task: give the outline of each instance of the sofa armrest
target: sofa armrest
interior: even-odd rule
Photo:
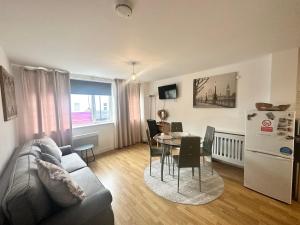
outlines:
[[[64,208],[60,211],[54,214],[40,223],[40,225],[64,225],[68,224],[77,225],[89,224],[91,225],[95,224],[104,225],[114,224],[114,220],[113,215],[111,208],[112,197],[110,191],[106,189],[103,189],[89,196],[85,199],[79,204],[66,208]],[[103,224],[99,218],[103,217],[110,217],[111,223],[108,224],[106,220]]]
[[[65,145],[67,146],[63,146],[59,147],[62,153],[62,155],[67,155],[72,153],[72,146],[70,145]]]

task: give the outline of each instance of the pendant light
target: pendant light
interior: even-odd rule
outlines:
[[[134,66],[136,65],[136,62],[132,62],[132,71],[131,80],[134,81],[136,80],[136,74],[134,70]]]

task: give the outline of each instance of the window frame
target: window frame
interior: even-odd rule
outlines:
[[[72,115],[72,106],[71,109],[71,123],[73,128],[76,128],[94,126],[108,124],[113,124],[114,122],[114,108],[113,103],[114,105],[113,94],[113,82],[109,81],[99,80],[98,81],[94,80],[78,79],[76,78],[72,78],[70,79],[77,80],[87,81],[94,82],[105,83],[109,83],[111,86],[111,90],[110,95],[97,95],[87,94],[86,95],[91,96],[91,106],[92,122],[88,123],[77,124],[73,124]],[[107,120],[102,121],[96,120],[96,96],[101,96],[105,96],[109,97],[108,104],[108,106],[106,106],[109,112],[109,119]],[[100,108],[100,119],[101,117],[101,97],[100,98],[99,106]],[[85,94],[72,94],[72,92],[70,92],[70,95],[85,95]],[[73,99],[70,99],[71,101],[70,101],[72,105],[72,100]]]
[[[87,96],[91,96],[91,111],[92,119],[91,123],[74,124],[71,117],[72,127],[74,128],[92,126],[97,125],[114,123],[113,118],[113,116],[112,95],[107,97],[109,97],[108,104],[110,105],[106,106],[109,110],[109,119],[107,120],[102,120],[104,121],[98,120],[96,118],[96,96],[106,96],[104,95],[89,95]],[[99,98],[100,102],[99,104],[100,108],[100,119],[101,117],[101,97]],[[73,112],[71,107],[71,109],[71,116]],[[70,94],[73,95],[78,95],[76,94]],[[72,101],[71,99],[71,103],[72,105]]]

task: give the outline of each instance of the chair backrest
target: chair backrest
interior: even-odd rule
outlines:
[[[182,137],[181,142],[180,152],[179,155],[179,161],[178,165],[180,168],[187,167],[199,167],[200,165],[200,142],[201,138],[196,136],[184,136],[186,137]]]
[[[203,145],[203,151],[210,154],[212,153],[212,148],[214,140],[215,132],[215,128],[210,126],[207,126],[204,140]]]
[[[156,120],[154,120],[148,119],[147,121],[150,137],[151,138],[153,138],[156,134],[160,133],[157,125]]]
[[[183,132],[182,122],[172,122],[171,125],[171,132]]]

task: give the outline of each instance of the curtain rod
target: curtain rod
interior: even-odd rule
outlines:
[[[11,64],[12,66],[21,67],[22,67],[28,70],[43,70],[47,72],[56,71],[62,73],[69,73],[68,71],[60,69],[53,69],[45,67],[41,67],[29,66],[17,64]]]

